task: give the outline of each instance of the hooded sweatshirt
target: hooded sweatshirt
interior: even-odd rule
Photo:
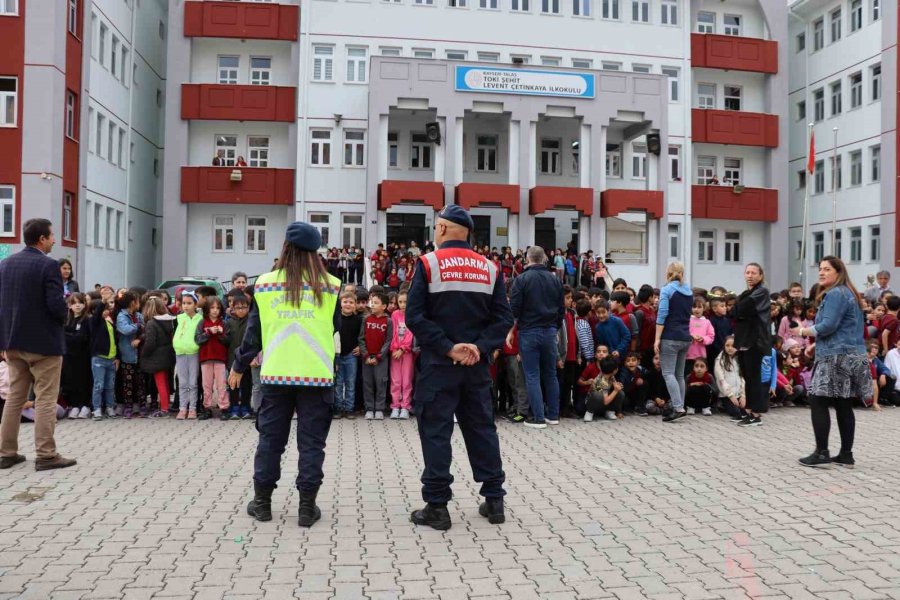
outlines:
[[[392,339],[390,345],[390,351],[403,350],[407,353],[411,353],[413,348],[414,340],[413,333],[406,327],[405,315],[405,311],[396,310],[391,314],[392,328]]]
[[[690,287],[681,281],[673,280],[663,287],[660,291],[660,300],[656,323],[665,327],[660,339],[676,341],[692,341],[690,330],[690,320],[692,315],[693,293]]]

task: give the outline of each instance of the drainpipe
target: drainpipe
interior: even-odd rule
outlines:
[[[299,214],[295,214],[293,220],[306,220],[306,202],[308,190],[307,156],[309,129],[308,120],[310,87],[306,69],[302,68],[302,61],[310,59],[312,11],[313,2],[307,1],[304,8],[304,1],[300,0],[300,33],[303,37],[303,23],[306,22],[306,32],[302,51],[298,51],[298,84],[303,91],[303,98],[300,108],[300,116],[297,134],[298,152],[297,169],[296,178],[303,178],[300,182],[301,194],[299,204],[295,209]],[[339,147],[332,139],[332,149]],[[332,158],[336,154],[332,152]],[[301,123],[303,129],[299,128]],[[332,227],[336,231],[340,230]]]
[[[130,194],[132,175],[132,157],[131,153],[133,129],[134,84],[133,76],[129,87],[128,126],[126,140],[126,146],[127,154],[125,158],[127,161],[125,193],[125,206],[124,217],[126,229],[124,244],[124,251],[123,286],[127,287],[129,274],[130,218]],[[133,62],[139,57],[136,48],[136,22],[137,4],[132,2],[131,28],[130,32],[131,42],[131,56]],[[126,77],[131,77],[134,71],[132,67],[132,73],[128,73],[126,65],[122,65]]]

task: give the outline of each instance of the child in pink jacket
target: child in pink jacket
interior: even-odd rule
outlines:
[[[397,296],[398,309],[391,314],[392,326],[392,338],[390,344],[391,359],[390,364],[391,394],[391,419],[408,419],[411,404],[414,370],[414,361],[413,352],[414,338],[413,334],[407,327],[405,321],[405,310],[407,302],[407,293],[403,292]]]
[[[706,309],[706,303],[704,299],[700,297],[695,297],[692,309],[692,315],[689,326],[689,331],[693,341],[687,352],[685,368],[686,373],[690,373],[693,368],[694,359],[699,357],[706,358],[707,354],[706,347],[714,341],[715,337],[715,332],[711,323],[707,318],[703,316]]]

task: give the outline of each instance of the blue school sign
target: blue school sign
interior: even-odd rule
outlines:
[[[595,73],[552,71],[481,67],[477,66],[456,66],[455,91],[563,97],[576,98],[595,98]]]

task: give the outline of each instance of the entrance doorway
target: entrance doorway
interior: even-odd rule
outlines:
[[[490,234],[491,232],[491,217],[488,215],[471,215],[474,225],[474,230],[472,236],[472,241],[473,245],[479,247],[490,246],[491,240]]]
[[[550,251],[555,249],[556,241],[555,218],[535,217],[535,245],[543,248],[548,255]]]
[[[387,213],[387,244],[397,243],[398,244],[402,243],[408,246],[411,241],[416,241],[421,249],[425,246],[426,241],[431,239],[425,223],[425,215],[420,213],[407,214],[401,213]]]

